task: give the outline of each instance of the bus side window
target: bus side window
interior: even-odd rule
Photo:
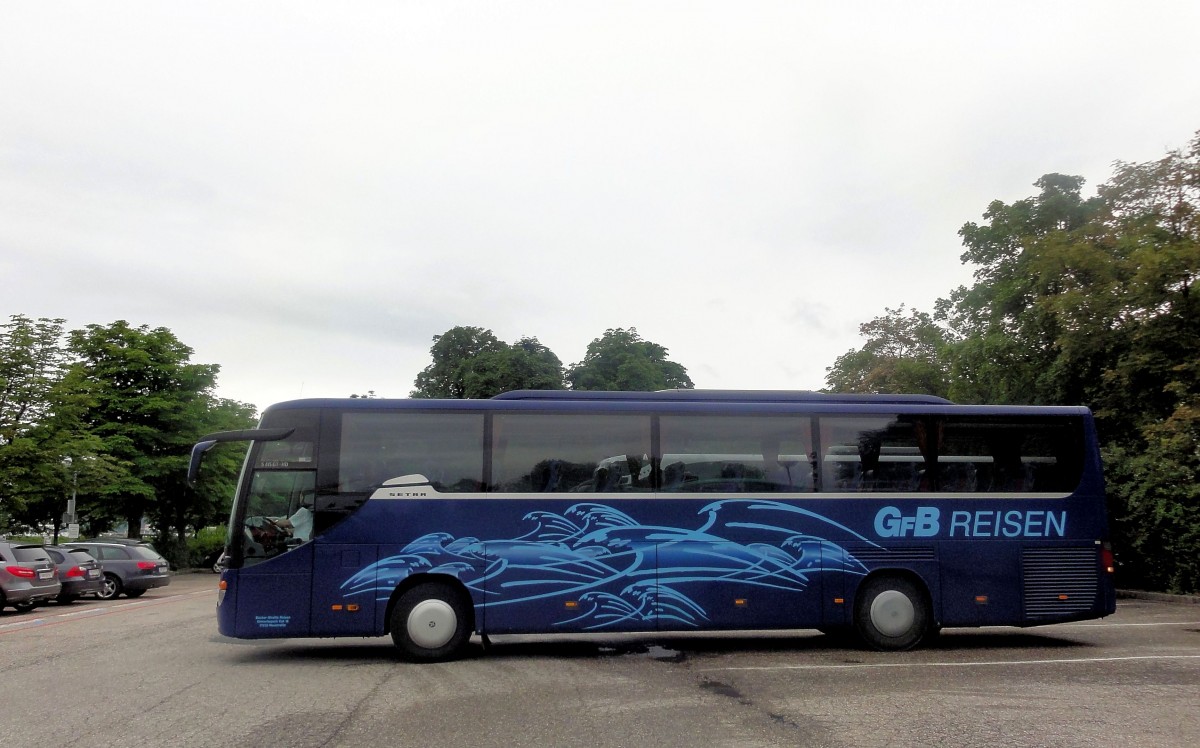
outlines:
[[[638,490],[644,466],[649,479],[650,417],[646,415],[503,413],[493,417],[492,491],[506,493],[614,493]]]
[[[1042,421],[1024,418],[997,417],[946,420],[945,439],[939,459],[941,491],[954,492],[1016,493],[1029,492],[1067,492],[1075,489],[1082,472],[1082,462],[1069,456],[1082,454],[1081,424],[1073,420]]]
[[[661,491],[672,492],[682,490],[682,486],[687,480],[689,475],[683,462],[679,461],[674,461],[663,468],[663,473]],[[695,476],[693,474],[690,479],[695,480]]]
[[[961,493],[968,493],[977,491],[977,483],[978,469],[975,463],[961,460],[951,461],[942,456],[939,461],[939,490],[944,492]]]
[[[918,443],[913,418],[905,416],[873,416],[869,417],[827,417],[820,420],[821,440],[823,452],[822,490],[826,492],[916,492],[929,483],[928,472],[931,466],[927,463]]]
[[[807,492],[813,489],[811,452],[812,432],[810,418],[797,416],[759,417],[697,414],[693,415],[665,415],[660,418],[662,473],[661,492],[754,493]]]
[[[481,413],[424,413],[356,411],[343,414],[340,425],[338,492],[342,494],[369,493],[388,480],[407,475],[422,475],[429,481],[432,488],[440,493],[478,492],[483,490],[483,466],[484,418]]]

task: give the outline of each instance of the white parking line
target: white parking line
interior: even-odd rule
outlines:
[[[960,668],[1021,665],[1047,665],[1080,664],[1150,660],[1200,660],[1200,654],[1194,655],[1157,655],[1087,658],[1028,660],[958,662],[869,663],[818,665],[820,664],[718,667],[700,669],[701,672],[736,671],[811,670],[840,670],[863,669],[904,668]]]
[[[7,624],[0,624],[0,630],[22,626],[37,625],[45,622],[47,620],[43,618],[39,618],[35,619],[23,620]]]
[[[88,616],[96,616],[167,603],[180,599],[216,594],[214,589],[171,594],[164,597],[114,603],[101,606],[96,605],[55,613],[51,616],[35,618],[24,618],[0,625],[0,633],[8,633],[13,631],[70,622]]]
[[[1133,623],[1089,621],[1087,622],[1058,623],[1029,627],[998,626],[962,627],[951,627],[945,631],[961,630],[980,631],[1030,631],[1035,632],[1052,631],[1073,628],[1079,628],[1094,629],[1098,628],[1187,626],[1200,627],[1200,621],[1170,621]]]
[[[62,618],[80,616],[91,615],[108,610],[112,606],[106,606],[102,607],[95,607],[83,608],[68,612],[59,613],[55,615],[55,617]]]
[[[1133,623],[1109,622],[1076,623],[1064,624],[1052,624],[1055,629],[1064,628],[1093,628],[1116,627],[1140,627],[1163,626],[1200,626],[1200,621],[1188,621],[1186,622],[1155,622]]]

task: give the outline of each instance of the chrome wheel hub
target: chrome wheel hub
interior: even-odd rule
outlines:
[[[908,596],[896,590],[885,590],[875,597],[870,606],[870,619],[873,626],[880,634],[890,637],[898,637],[909,631],[915,622],[915,608]]]
[[[427,649],[437,649],[445,645],[452,639],[457,628],[457,617],[453,608],[443,600],[422,600],[409,613],[406,626],[408,636],[414,644]]]

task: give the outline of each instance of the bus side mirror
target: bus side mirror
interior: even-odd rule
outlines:
[[[195,444],[192,450],[187,477],[187,482],[188,486],[193,488],[197,485],[200,465],[204,454],[217,444],[218,440],[207,440]]]
[[[220,432],[206,435],[193,447],[187,475],[187,484],[194,488],[197,482],[200,464],[205,453],[218,443],[241,441],[269,441],[285,439],[294,432],[295,428],[276,428],[274,429],[256,429]]]

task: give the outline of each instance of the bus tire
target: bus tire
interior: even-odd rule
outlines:
[[[909,579],[897,576],[881,576],[870,579],[861,586],[856,597],[855,612],[855,626],[860,636],[866,644],[874,649],[884,651],[901,651],[910,649],[918,645],[926,635],[931,625],[931,611],[927,596],[919,586]]]
[[[432,662],[452,659],[461,654],[471,634],[470,611],[462,596],[447,584],[436,582],[424,582],[403,593],[394,608],[391,621],[391,634],[394,642],[406,659],[417,662]]]

